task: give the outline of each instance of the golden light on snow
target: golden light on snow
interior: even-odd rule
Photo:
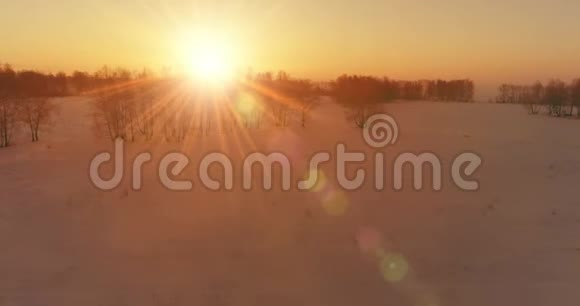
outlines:
[[[254,112],[258,110],[258,102],[257,102],[255,97],[251,95],[246,93],[242,93],[239,97],[236,104],[236,110],[239,114],[247,116],[249,116]]]

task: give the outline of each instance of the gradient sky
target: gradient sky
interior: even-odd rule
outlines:
[[[367,0],[272,0],[188,1],[106,0],[94,1],[72,0],[0,0],[0,62],[11,62],[16,68],[28,68],[50,71],[94,70],[105,64],[135,69],[146,66],[155,69],[180,64],[180,47],[186,31],[216,32],[228,37],[242,66],[260,70],[286,70],[292,74],[315,79],[333,78],[342,73],[385,75],[402,79],[439,78],[473,78],[478,86],[478,97],[493,95],[498,82],[529,82],[554,78],[569,79],[580,76],[580,0],[486,0],[440,0],[436,1],[390,0],[375,1]]]

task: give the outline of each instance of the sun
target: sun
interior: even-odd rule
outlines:
[[[223,46],[216,45],[209,42],[198,47],[200,48],[191,55],[189,71],[191,75],[199,79],[215,82],[216,81],[225,81],[230,79],[233,74],[233,69],[230,57],[226,52]]]
[[[209,83],[221,83],[229,81],[234,77],[235,65],[231,43],[220,34],[203,32],[192,35],[188,35],[182,36],[180,46],[182,56],[183,67],[186,73],[197,81],[201,81]]]

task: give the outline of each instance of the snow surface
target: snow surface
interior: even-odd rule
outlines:
[[[322,166],[330,188],[342,196],[338,214],[319,192],[281,191],[278,183],[270,193],[262,190],[242,191],[238,184],[233,192],[213,192],[200,187],[193,161],[183,176],[194,178],[193,192],[173,192],[163,189],[152,167],[146,167],[143,191],[132,191],[128,177],[119,188],[109,192],[99,191],[89,182],[88,163],[95,154],[112,148],[112,142],[97,138],[92,122],[90,102],[87,98],[59,99],[60,111],[53,127],[42,134],[40,143],[29,143],[26,135],[18,135],[13,146],[0,151],[0,305],[208,305],[442,305],[577,305],[580,300],[580,199],[578,190],[580,179],[580,121],[528,115],[522,107],[511,105],[414,102],[389,104],[385,110],[397,119],[401,132],[398,143],[384,151],[390,160],[400,152],[435,152],[444,162],[444,190],[415,192],[409,183],[403,191],[375,191],[371,182],[359,190],[343,193],[335,186],[333,162]],[[307,128],[265,129],[235,134],[198,136],[186,145],[159,143],[154,145],[128,144],[128,157],[150,148],[158,160],[161,152],[186,151],[194,162],[206,152],[219,151],[232,155],[239,174],[241,158],[252,151],[284,151],[294,159],[293,178],[303,177],[308,157],[319,150],[333,151],[337,142],[346,143],[349,150],[374,151],[365,145],[358,129],[344,119],[344,109],[327,102],[315,110]],[[461,192],[448,177],[449,161],[462,151],[474,151],[484,157],[484,163],[475,176],[482,186],[478,192]],[[368,161],[362,166],[372,168]]]

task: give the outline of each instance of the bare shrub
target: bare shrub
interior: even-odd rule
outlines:
[[[362,128],[366,127],[366,123],[370,117],[382,111],[382,104],[370,104],[358,107],[348,108],[346,114],[346,118],[353,121],[357,127]]]

